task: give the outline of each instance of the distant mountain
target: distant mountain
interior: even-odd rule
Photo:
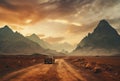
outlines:
[[[72,51],[74,47],[68,43],[66,42],[62,43],[56,43],[51,45],[51,49],[59,51],[65,53],[71,52]]]
[[[120,49],[120,36],[114,28],[105,20],[101,20],[97,26],[92,33],[89,33],[88,36],[84,37],[81,42],[80,42],[75,50],[75,51],[80,50],[86,49],[85,50],[89,49],[90,51],[96,49],[103,49],[108,51],[115,50],[119,51]]]
[[[11,28],[10,29],[7,25],[2,28],[0,28],[0,53],[34,53],[39,52],[43,50],[38,44],[26,38],[21,34],[17,32],[13,32]]]
[[[35,34],[32,34],[32,35],[25,37],[37,43],[43,48],[45,49],[43,53],[41,54],[52,55],[65,55],[61,53],[60,53],[53,49],[52,50],[52,45],[41,39]]]
[[[49,49],[50,45],[50,44],[39,38],[36,34],[32,34],[32,35],[26,37],[29,39],[39,44],[42,48],[47,49]]]
[[[55,51],[66,53],[72,51],[73,47],[73,46],[68,43],[64,42],[66,43],[59,43],[51,44],[39,38],[36,34],[32,34],[32,35],[26,37],[29,39],[37,43],[42,47],[45,49],[54,50],[54,51],[57,50]]]

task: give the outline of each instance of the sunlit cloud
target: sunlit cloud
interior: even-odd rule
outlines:
[[[73,22],[70,24],[78,26],[82,26],[82,24],[74,22]]]
[[[27,24],[31,23],[32,21],[32,19],[28,19],[24,22]]]
[[[48,19],[48,22],[55,22],[64,24],[68,24],[69,22],[66,20],[54,19],[56,20]]]
[[[0,26],[9,25],[11,26],[13,30],[16,30],[25,35],[27,35],[27,33],[32,34],[32,33],[43,34],[43,36],[41,35],[38,37],[44,37],[42,38],[49,37],[63,37],[62,41],[65,41],[73,43],[73,42],[80,41],[81,39],[85,34],[86,33],[92,32],[92,31],[96,26],[97,23],[102,19],[107,19],[112,25],[114,27],[120,32],[120,25],[119,27],[120,19],[120,0],[0,0]],[[70,38],[73,37],[72,39]],[[48,38],[51,39],[53,38]]]
[[[82,26],[82,24],[75,22],[71,22],[67,20],[57,19],[51,20],[53,19],[48,19],[48,22],[54,22],[58,23],[71,25]]]

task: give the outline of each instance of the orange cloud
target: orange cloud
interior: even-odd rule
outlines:
[[[70,20],[74,20],[75,18],[75,14],[78,13],[77,15],[77,19],[79,18],[79,14],[84,17],[85,17],[82,21],[86,23],[87,21],[91,22],[93,20],[96,21],[97,17],[102,17],[101,14],[106,17],[106,16],[115,17],[115,18],[119,17],[119,14],[118,15],[117,12],[119,13],[119,10],[116,9],[116,14],[117,15],[109,14],[111,15],[107,14],[110,12],[112,12],[113,9],[109,10],[106,14],[103,9],[108,8],[108,7],[112,8],[112,6],[119,4],[120,0],[111,0],[107,1],[103,0],[96,1],[98,0],[0,0],[0,21],[8,23],[24,25],[33,24],[37,22],[46,18],[55,19],[64,18],[62,19]],[[76,25],[81,25],[78,23],[74,23],[74,22],[71,24]],[[58,21],[61,22],[65,22],[63,21]],[[91,5],[95,5],[95,7],[93,6]],[[101,10],[98,9],[102,8],[101,9]],[[92,20],[91,21],[90,21],[88,20]],[[116,8],[116,7],[118,6],[114,7]],[[94,17],[95,15],[95,19]]]
[[[38,5],[38,3],[32,0],[28,0],[22,1],[24,0],[18,1],[14,0],[12,1],[4,0],[0,0],[0,21],[5,22],[9,24],[13,24],[24,25],[36,23],[38,21],[44,18],[45,15],[43,14],[46,14],[37,9]]]

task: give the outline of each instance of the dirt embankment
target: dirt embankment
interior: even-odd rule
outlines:
[[[89,75],[89,76],[86,75],[84,76],[88,78],[88,80],[92,79],[91,77],[94,77],[98,78],[98,80],[105,81],[120,81],[120,65],[119,60],[120,62],[120,57],[97,57],[99,56],[95,57],[89,57],[85,56],[87,57],[70,57],[65,60],[70,63],[72,65],[77,69],[80,71],[81,71]],[[92,76],[90,77],[89,78],[90,74]]]

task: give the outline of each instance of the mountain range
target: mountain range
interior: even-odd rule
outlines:
[[[49,49],[52,48],[52,45],[41,39],[35,34],[33,34],[30,36],[24,37],[23,35],[16,31],[17,32],[13,32],[13,31],[10,27],[6,25],[7,26],[5,26],[1,28],[0,29],[0,54],[31,54],[38,53],[48,55],[65,55],[62,53],[58,52],[54,49]]]
[[[41,39],[35,34],[29,35],[31,36],[24,37],[23,35],[16,31],[17,32],[13,32],[11,28],[7,25],[1,28],[0,29],[0,53],[6,53],[10,54],[15,53],[23,54],[39,53],[50,54],[52,55],[59,54],[59,55],[63,53],[58,53],[58,51],[61,52],[66,53],[71,51],[72,49],[73,51],[73,46],[68,43],[59,43],[51,44],[47,42],[42,39]],[[120,36],[116,30],[105,20],[101,20],[98,24],[96,28],[94,29],[92,33],[88,33],[88,35],[83,38],[72,53],[74,54],[85,55],[116,55],[120,55]]]
[[[88,35],[82,39],[80,43],[79,43],[74,51],[74,52],[79,51],[78,53],[81,52],[85,52],[86,50],[86,53],[90,53],[91,51],[96,50],[95,53],[99,53],[99,51],[104,51],[106,53],[107,50],[110,54],[111,53],[114,51],[114,53],[119,53],[120,51],[120,36],[116,30],[105,20],[101,20],[97,26],[92,33],[88,33]]]
[[[40,45],[28,39],[21,34],[17,32],[13,32],[11,28],[10,27],[6,25],[7,26],[5,26],[1,28],[0,29],[0,53],[34,53],[38,52],[43,51],[43,48],[39,46]]]

